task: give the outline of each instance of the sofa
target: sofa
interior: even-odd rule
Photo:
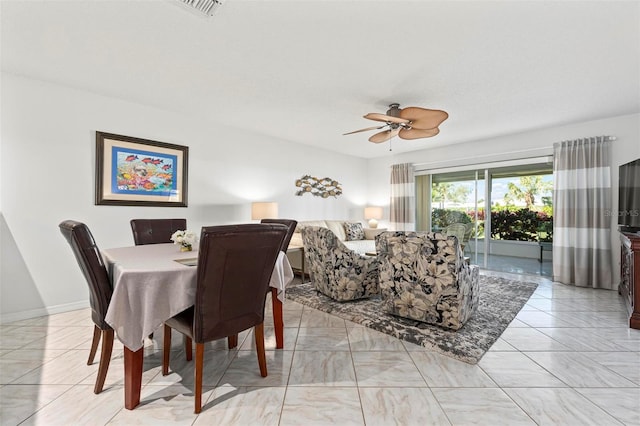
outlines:
[[[339,302],[343,302],[376,296],[379,294],[377,257],[359,253],[350,249],[328,228],[313,226],[306,226],[302,230],[305,260],[305,266],[314,287],[317,291]],[[348,240],[350,231],[345,225]]]
[[[364,254],[370,252],[375,252],[375,236],[387,230],[382,228],[371,229],[363,226],[362,222],[341,220],[311,220],[309,221],[299,221],[290,242],[290,247],[303,247],[302,229],[308,226],[312,226],[326,228],[332,231],[341,242],[348,248],[360,254]],[[364,239],[348,239],[345,229],[345,224],[353,224],[359,222],[362,226]],[[299,271],[303,270],[303,261],[302,252],[291,250],[287,255],[292,268]],[[306,273],[306,264],[304,269]]]
[[[424,232],[408,232],[399,231],[383,233],[377,237],[376,242],[382,310],[390,314],[428,323],[454,330],[459,330],[477,309],[479,302],[479,270],[477,265],[470,265],[466,263],[457,237],[440,233]]]

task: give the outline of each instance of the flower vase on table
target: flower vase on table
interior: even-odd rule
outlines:
[[[192,251],[193,245],[197,242],[197,238],[194,232],[187,230],[179,230],[172,234],[171,239],[175,244],[180,245],[180,251],[185,252]]]

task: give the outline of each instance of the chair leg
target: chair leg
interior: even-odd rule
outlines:
[[[228,337],[228,348],[231,349],[237,347],[238,341],[238,336],[236,333],[235,335],[229,336]]]
[[[273,318],[275,331],[276,341],[276,349],[282,349],[284,345],[283,336],[283,308],[282,303],[277,297],[277,289],[272,287],[272,295],[271,293],[272,302]]]
[[[94,388],[94,393],[99,394],[103,389],[103,388],[111,358],[112,351],[114,339],[114,331],[111,329],[107,330],[102,330],[102,343],[101,354],[96,382]]]
[[[204,343],[196,343],[196,358],[195,362],[194,383],[195,414],[199,414],[201,412],[202,400],[203,368],[204,350]]]
[[[94,325],[94,328],[92,342],[89,357],[87,362],[87,366],[93,364],[96,352],[97,352],[98,345],[100,340],[101,332],[100,327],[99,329],[97,325]]]
[[[189,337],[185,336],[185,352],[187,362],[192,360],[192,339]]]
[[[260,371],[262,377],[267,377],[267,369],[265,349],[264,340],[264,327],[262,322],[254,327],[254,333],[255,337],[256,349]]]
[[[171,344],[171,329],[168,325],[164,324],[164,328],[163,332],[164,336],[163,341],[163,352],[162,371],[162,375],[164,376],[168,375],[169,364]]]

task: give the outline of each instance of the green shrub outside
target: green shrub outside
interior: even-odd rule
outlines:
[[[472,223],[472,219],[465,211],[461,210],[446,209],[434,208],[432,211],[432,226],[442,229],[451,224],[456,223]]]
[[[543,206],[540,212],[528,208],[510,209],[506,206],[497,206],[491,213],[491,239],[498,240],[551,242],[553,237],[553,219],[551,206]],[[453,223],[472,224],[476,215],[475,211],[467,212],[461,209],[441,209],[437,208],[432,210],[432,224],[435,229],[443,229]],[[484,232],[484,210],[479,210],[477,214],[478,224],[478,236],[482,236]]]

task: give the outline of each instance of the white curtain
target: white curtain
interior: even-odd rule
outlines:
[[[391,176],[390,224],[391,230],[402,231],[411,231],[415,230],[415,200],[414,177],[412,165],[408,163],[392,165]]]
[[[613,272],[611,241],[611,190],[610,145],[608,138],[603,136],[562,142],[554,145],[554,188],[553,279],[562,283],[585,287],[611,289]]]

